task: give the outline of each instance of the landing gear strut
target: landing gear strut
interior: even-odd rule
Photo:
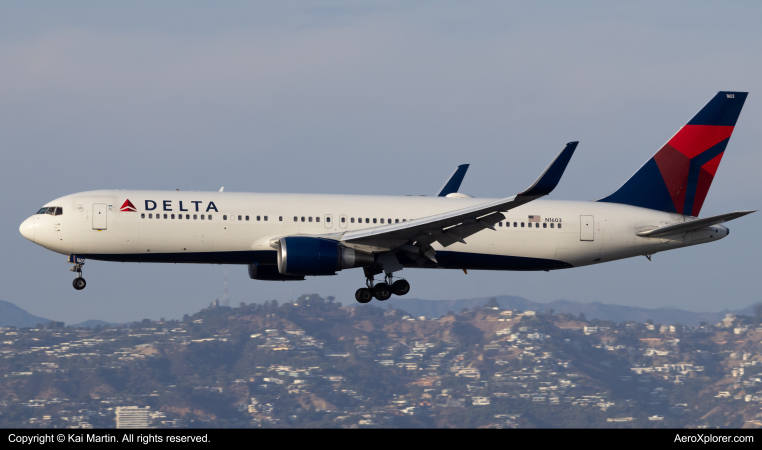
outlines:
[[[368,303],[374,298],[380,301],[388,300],[393,294],[399,296],[406,295],[410,290],[410,283],[403,279],[399,279],[393,282],[394,277],[390,274],[386,275],[384,281],[376,284],[373,276],[383,272],[379,269],[364,267],[366,278],[366,288],[361,288],[356,291],[355,298],[360,303]]]
[[[86,281],[83,277],[82,268],[82,264],[75,264],[69,271],[75,272],[77,276],[73,281],[73,285],[74,289],[79,290],[83,290],[86,286]]]

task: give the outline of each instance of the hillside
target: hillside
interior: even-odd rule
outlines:
[[[675,308],[661,308],[653,309],[600,303],[598,302],[586,303],[564,300],[557,300],[547,303],[542,303],[515,296],[495,296],[500,308],[545,312],[551,309],[556,313],[568,313],[576,315],[582,313],[589,319],[609,320],[614,322],[631,321],[644,322],[650,319],[657,323],[672,324],[679,323],[686,326],[696,326],[703,322],[716,324],[729,313],[745,315],[754,315],[752,306],[740,310],[713,312],[694,312],[682,310]],[[442,317],[450,312],[458,312],[483,305],[490,297],[485,297],[457,300],[426,300],[422,299],[394,297],[384,302],[382,307],[387,308],[403,309],[415,317],[424,316],[429,319]]]
[[[0,327],[12,326],[19,327],[33,327],[39,324],[46,324],[52,320],[33,315],[12,303],[6,301],[0,300]]]

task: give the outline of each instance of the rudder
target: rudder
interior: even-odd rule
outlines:
[[[614,193],[597,201],[627,204],[652,209],[694,216],[698,216],[725,150],[748,93],[721,91],[713,98],[625,183]]]

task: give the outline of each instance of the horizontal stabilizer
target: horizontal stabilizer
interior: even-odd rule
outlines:
[[[757,211],[740,211],[729,213],[716,216],[679,223],[665,226],[646,231],[642,231],[636,234],[642,237],[658,237],[680,233],[688,232],[702,228],[726,222],[746,215]]]

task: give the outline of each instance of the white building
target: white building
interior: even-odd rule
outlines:
[[[150,407],[141,408],[137,406],[131,406],[121,407],[122,406],[116,408],[116,428],[128,429],[135,428],[149,428],[151,421],[151,417]]]

